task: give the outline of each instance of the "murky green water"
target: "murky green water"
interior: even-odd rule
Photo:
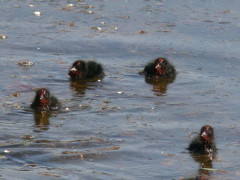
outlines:
[[[180,179],[194,178],[199,174],[205,174],[214,179],[239,179],[239,135],[240,131],[239,120],[239,61],[239,27],[240,14],[237,1],[226,2],[213,0],[209,1],[199,0],[194,2],[190,1],[133,0],[67,1],[35,0],[21,1],[11,0],[9,1],[0,1],[0,22],[0,72],[1,76],[0,91],[0,175],[2,179]],[[185,149],[203,124],[210,124],[215,128],[218,157],[210,164],[206,164],[206,170],[199,169],[200,164],[191,157]],[[177,77],[172,84],[148,84],[143,76],[138,74],[148,61],[159,56],[167,57],[175,66],[178,72]],[[102,81],[77,85],[70,82],[67,73],[70,66],[76,59],[90,59],[102,63],[106,76]],[[63,103],[63,111],[42,115],[36,114],[29,109],[35,93],[33,88],[46,87]],[[27,67],[16,64],[23,59],[33,62],[33,66]]]

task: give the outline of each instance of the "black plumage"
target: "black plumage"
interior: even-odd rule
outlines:
[[[69,71],[68,75],[70,76],[71,80],[85,80],[97,78],[102,78],[104,74],[103,70],[102,65],[94,61],[90,61],[78,60],[72,64],[72,66]]]
[[[45,88],[41,88],[37,90],[36,93],[35,97],[31,105],[31,108],[35,110],[56,110],[60,109],[61,104],[60,103],[57,99],[57,98],[51,95],[49,91]]]
[[[152,61],[147,64],[144,69],[142,73],[143,74],[146,76],[150,77],[163,78],[175,78],[176,74],[176,72],[175,68],[166,58],[160,57]]]
[[[207,155],[212,158],[217,152],[217,149],[214,140],[214,130],[211,126],[207,125],[206,125],[202,127],[200,131],[200,134],[193,139],[190,144],[188,148],[188,149],[191,153],[196,154]]]

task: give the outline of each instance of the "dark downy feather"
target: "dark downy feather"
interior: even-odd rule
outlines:
[[[102,68],[101,64],[97,63],[98,62],[90,61],[78,60],[76,61],[75,61],[69,71],[68,75],[70,76],[71,80],[84,80],[98,78],[102,78],[104,74],[103,72],[103,68]]]
[[[36,94],[34,100],[31,105],[30,107],[35,110],[56,110],[60,109],[61,104],[60,103],[54,96],[52,96],[48,90],[44,88],[43,88],[36,90]]]

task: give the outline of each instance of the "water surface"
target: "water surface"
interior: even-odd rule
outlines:
[[[202,0],[192,1],[133,0],[69,1],[33,0],[24,1],[0,1],[1,23],[0,34],[8,37],[0,39],[0,72],[1,76],[0,95],[0,148],[0,174],[3,179],[142,179],[194,179],[200,172],[214,179],[239,179],[239,137],[240,132],[239,119],[239,81],[240,74],[239,57],[239,23],[240,17],[238,1],[225,2],[213,0],[207,1]],[[200,164],[191,157],[185,149],[204,124],[210,124],[215,128],[218,156],[206,171],[199,170]],[[159,56],[167,57],[175,66],[178,73],[174,82],[169,84],[148,84],[143,76],[138,74],[147,62]],[[72,63],[77,59],[94,60],[102,64],[106,75],[102,81],[90,82],[77,86],[69,81],[67,73]],[[62,111],[40,116],[29,109],[35,93],[34,88],[47,87],[63,104]],[[23,59],[33,62],[33,66],[27,67],[16,64]],[[34,12],[41,12],[40,16],[37,16]]]

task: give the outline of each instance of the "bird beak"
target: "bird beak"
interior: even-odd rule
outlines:
[[[73,72],[77,71],[78,70],[74,67],[69,70]]]
[[[155,67],[156,69],[161,68],[161,65],[158,63]]]
[[[200,135],[203,137],[207,136],[207,133],[205,131]]]

